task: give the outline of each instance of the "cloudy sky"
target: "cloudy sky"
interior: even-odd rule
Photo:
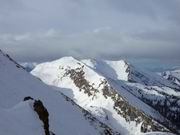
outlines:
[[[69,55],[81,58],[88,58],[86,57],[94,58],[117,59],[123,58],[144,59],[151,59],[169,61],[180,61],[180,0],[0,0],[0,48],[4,50],[20,61],[43,61]]]

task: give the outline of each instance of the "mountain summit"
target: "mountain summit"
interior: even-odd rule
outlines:
[[[118,61],[92,60],[79,60],[72,57],[63,57],[63,58],[50,62],[43,63],[36,66],[36,67],[31,73],[35,76],[39,78],[45,83],[51,86],[54,90],[59,91],[63,93],[70,98],[75,101],[78,105],[92,113],[96,118],[110,127],[115,131],[120,133],[124,135],[138,135],[143,133],[152,132],[166,132],[179,133],[179,125],[178,121],[180,117],[179,114],[180,110],[179,109],[180,103],[179,97],[180,93],[179,91],[179,87],[164,79],[157,75],[152,75],[151,73],[142,71],[136,68],[127,62],[123,60]],[[168,91],[174,92],[173,94]],[[63,88],[67,90],[63,90]]]
[[[76,103],[59,91],[56,91],[50,87],[44,84],[38,79],[34,77],[30,74],[21,66],[16,62],[8,55],[0,51],[0,88],[0,134],[5,135],[68,135],[80,135],[117,135],[121,134],[115,131],[105,124],[100,121],[96,118],[89,112],[83,108],[77,105]]]

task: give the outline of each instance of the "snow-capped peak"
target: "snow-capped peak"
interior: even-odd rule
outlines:
[[[58,60],[38,65],[31,73],[36,76],[40,78],[45,83],[56,87],[53,87],[55,90],[60,91],[71,98],[79,105],[89,111],[100,120],[108,125],[114,129],[114,130],[126,135],[135,134],[135,129],[137,134],[140,134],[141,132],[154,131],[165,131],[172,127],[172,130],[174,130],[170,122],[155,110],[140,100],[129,92],[130,87],[123,83],[122,80],[128,82],[131,71],[129,71],[130,66],[127,62],[123,61],[115,61],[93,60],[79,60],[72,58],[66,57]],[[66,90],[60,89],[58,88],[66,88]],[[104,114],[107,116],[100,116]],[[133,69],[135,67],[131,66]]]
[[[26,134],[31,135],[38,135],[42,134],[51,135],[55,134],[70,135],[80,135],[78,134],[87,135],[103,135],[108,134],[113,135],[117,135],[119,134],[103,123],[90,114],[87,110],[83,109],[70,99],[59,91],[56,91],[50,87],[44,84],[38,79],[34,77],[26,71],[10,57],[4,53],[0,51],[0,98],[0,134],[7,135],[22,135]],[[27,101],[23,102],[23,100],[31,99],[31,97],[37,100],[36,104],[36,108]],[[48,127],[51,133],[45,132],[43,128],[43,122],[46,123],[46,128]],[[47,109],[47,111],[45,115],[49,117],[49,121],[46,119],[43,121],[44,116],[40,115]],[[37,105],[42,103],[45,108],[41,108]]]

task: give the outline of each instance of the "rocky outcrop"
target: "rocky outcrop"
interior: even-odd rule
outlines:
[[[33,106],[35,111],[36,111],[38,115],[40,120],[42,121],[44,125],[45,135],[50,135],[49,126],[49,117],[48,119],[49,115],[49,114],[46,108],[44,107],[43,103],[39,100],[35,100],[34,105]]]
[[[55,134],[49,131],[49,114],[47,110],[43,104],[41,100],[34,100],[32,97],[28,96],[29,97],[25,97],[24,100],[25,101],[29,100],[33,100],[34,101],[33,106],[34,111],[38,114],[40,120],[42,121],[45,133],[45,135],[55,135]]]
[[[83,65],[81,68],[71,69],[70,70],[66,69],[66,73],[63,75],[65,76],[69,75],[72,80],[73,80],[75,85],[79,88],[79,90],[84,92],[84,93],[89,95],[87,96],[91,96],[94,95],[97,91],[98,93],[98,90],[94,88],[93,87],[93,86],[89,84],[89,83],[84,77],[85,72],[81,69],[83,69]]]
[[[66,72],[63,77],[68,76],[72,79],[74,83],[79,89],[79,90],[83,92],[93,99],[97,92],[98,93],[102,92],[104,98],[110,98],[113,100],[114,104],[114,108],[119,115],[125,118],[126,121],[128,122],[135,121],[137,125],[138,124],[142,123],[141,130],[143,132],[157,131],[161,131],[166,132],[164,131],[169,131],[166,127],[160,124],[151,118],[152,117],[147,116],[143,113],[134,107],[129,104],[120,94],[116,92],[116,90],[111,87],[106,80],[102,81],[103,82],[99,85],[103,85],[103,89],[102,90],[96,89],[86,80],[84,75],[83,66],[75,69],[66,69]]]
[[[134,121],[138,124],[142,123],[141,130],[143,132],[160,131],[165,132],[169,130],[154,120],[149,116],[140,111],[136,108],[132,106],[118,93],[117,92],[114,88],[110,86],[106,80],[105,79],[103,83],[102,81],[102,85],[104,86],[102,90],[103,92],[103,94],[106,98],[109,97],[114,101],[114,108],[118,114],[119,114],[125,118],[127,122]]]

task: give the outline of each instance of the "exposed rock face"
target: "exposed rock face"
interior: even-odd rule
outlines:
[[[105,79],[100,85],[104,85],[103,86],[102,92],[105,99],[110,98],[113,100],[114,104],[114,108],[118,114],[125,118],[127,122],[134,121],[138,124],[142,123],[141,130],[142,132],[159,131],[164,131],[162,132],[169,131],[169,130],[157,122],[155,122],[152,118],[147,116],[143,113],[129,104],[123,97],[116,92],[116,90],[111,87]],[[66,72],[64,76],[68,76],[73,80],[75,85],[79,88],[79,90],[84,92],[86,94],[93,99],[93,98],[96,94],[100,92],[99,90],[94,88],[85,78],[84,75],[83,66],[75,69],[66,69]]]
[[[143,113],[139,111],[139,110],[132,106],[120,95],[116,92],[116,90],[109,86],[107,81],[104,81],[103,85],[104,85],[103,91],[103,95],[106,97],[110,97],[114,102],[114,108],[117,112],[119,114],[125,118],[127,122],[134,121],[138,124],[142,123],[141,130],[143,132],[160,131],[169,131],[166,128],[154,121],[153,120],[152,118],[147,116]]]
[[[33,106],[34,111],[38,114],[39,118],[43,123],[43,126],[45,131],[45,135],[55,135],[53,132],[49,131],[49,114],[47,110],[43,104],[42,101],[38,100],[33,100],[35,99],[29,96],[26,97],[22,100],[25,101],[32,100],[34,101]]]
[[[49,114],[47,110],[44,106],[42,102],[39,100],[35,100],[34,105],[33,104],[34,109],[37,113],[40,119],[43,123],[44,125],[45,135],[50,135],[49,126],[49,117],[48,119],[49,115]]]
[[[23,101],[32,100],[34,100],[32,97],[28,96],[29,97],[25,97]]]
[[[63,75],[66,76],[70,75],[70,77],[74,82],[75,84],[79,89],[81,91],[83,90],[86,95],[87,93],[89,97],[90,96],[95,95],[96,92],[98,92],[98,90],[94,88],[93,87],[93,86],[89,84],[89,83],[84,77],[85,72],[81,69],[83,69],[83,65],[81,68],[73,69],[69,69],[71,70],[66,69],[66,73]]]

